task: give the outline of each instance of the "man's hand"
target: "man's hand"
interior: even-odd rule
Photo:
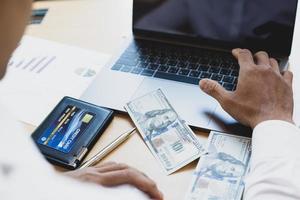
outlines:
[[[279,70],[279,66],[276,60],[272,58],[270,58],[266,52],[258,52],[253,56],[249,50],[243,49],[234,49],[232,53],[238,61],[240,66],[239,76],[236,91],[232,92],[227,91],[220,85],[214,81],[206,79],[200,81],[200,87],[203,91],[216,99],[221,105],[225,111],[238,121],[245,125],[253,128],[260,123],[267,120],[282,120],[293,123],[292,114],[293,116],[293,103],[292,80],[293,76],[291,72],[286,71],[281,74]]]
[[[158,189],[155,183],[148,177],[144,174],[135,169],[128,166],[124,164],[120,164],[113,162],[109,162],[107,163],[98,165],[93,167],[89,167],[84,169],[77,170],[65,173],[67,175],[73,178],[77,179],[81,181],[90,182],[110,187],[125,184],[129,184],[134,186],[147,194],[152,198],[158,200],[163,200],[163,195]]]

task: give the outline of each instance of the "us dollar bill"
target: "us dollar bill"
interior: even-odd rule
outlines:
[[[125,108],[139,131],[144,141],[154,156],[160,163],[167,174],[170,174],[181,168],[199,157],[206,152],[204,143],[199,140],[187,124],[179,116],[160,89],[158,89],[132,101],[126,104]]]
[[[240,200],[242,196],[244,188],[244,178],[248,171],[250,157],[251,155],[251,139],[249,138],[212,131],[210,134],[207,145],[207,154],[202,156],[199,161],[193,176],[191,185],[186,196],[186,200]]]

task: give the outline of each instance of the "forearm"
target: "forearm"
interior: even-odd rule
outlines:
[[[281,121],[267,121],[258,125],[253,132],[252,156],[250,165],[250,172],[246,179],[246,186],[244,196],[244,200],[267,199],[285,200],[288,199],[300,199],[300,135],[300,131],[297,127],[290,123]]]

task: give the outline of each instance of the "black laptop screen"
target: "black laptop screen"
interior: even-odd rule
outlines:
[[[295,19],[296,14],[297,0],[134,0],[133,11],[133,30],[135,34],[150,37],[154,37],[179,40],[182,42],[189,42],[196,43],[200,45],[208,45],[214,47],[234,48],[236,47],[249,48],[253,50],[265,50],[276,55],[289,56],[292,42]]]

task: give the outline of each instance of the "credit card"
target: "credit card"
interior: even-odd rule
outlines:
[[[76,107],[77,106],[68,105],[55,121],[51,125],[41,136],[38,140],[38,143],[57,150],[65,153],[69,153],[72,147],[76,140],[87,128],[94,118],[95,114],[87,111],[87,110]]]

